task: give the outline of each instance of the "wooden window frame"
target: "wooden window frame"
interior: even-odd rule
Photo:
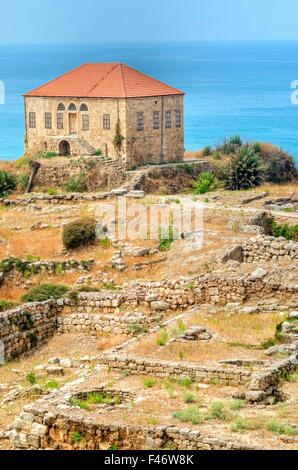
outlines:
[[[29,112],[29,128],[31,129],[35,129],[36,127],[36,113],[34,112]]]
[[[90,122],[89,115],[87,114],[83,114],[82,117],[82,130],[85,131],[89,131],[90,129]]]
[[[158,111],[154,111],[153,114],[153,129],[155,130],[159,130],[160,128],[160,112]]]
[[[45,115],[45,129],[52,129],[52,114],[48,112],[46,112]]]
[[[57,129],[64,129],[64,114],[62,112],[58,112],[57,115]]]
[[[175,114],[176,128],[181,128],[182,126],[182,115],[181,110],[176,110]]]
[[[167,129],[171,129],[172,127],[172,112],[170,111],[166,111],[165,116],[165,128]]]
[[[110,114],[104,114],[103,117],[103,129],[106,130],[110,130],[111,127]]]
[[[145,121],[144,112],[137,112],[136,118],[137,122],[136,121],[137,127],[137,131],[142,132],[140,131],[144,131],[145,125]]]

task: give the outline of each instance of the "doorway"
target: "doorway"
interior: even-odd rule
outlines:
[[[78,134],[77,133],[77,114],[75,113],[70,113],[69,116],[69,131],[70,135]]]
[[[70,156],[70,146],[69,142],[65,141],[61,141],[59,145],[59,155],[62,156]]]

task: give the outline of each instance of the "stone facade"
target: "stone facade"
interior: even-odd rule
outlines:
[[[144,164],[183,161],[184,148],[183,95],[164,96],[139,98],[88,98],[84,99],[76,98],[25,96],[25,152],[29,154],[40,151],[52,151],[62,154],[66,150],[67,154],[84,156],[94,154],[96,149],[100,149],[105,158],[116,160],[125,160],[127,169]],[[119,132],[124,139],[120,150],[115,148],[114,141],[115,135]],[[143,113],[144,121],[144,130],[137,130],[137,113]],[[154,130],[153,121],[153,112],[159,112],[159,128]],[[104,129],[103,120],[108,113],[110,121],[110,129]],[[165,117],[167,112],[171,112],[171,127],[167,127]],[[89,129],[84,130],[83,120],[89,119]],[[81,105],[86,105],[87,111],[81,111]],[[176,119],[176,111],[180,113],[179,123]],[[61,111],[57,108],[62,104],[65,109]],[[61,120],[58,127],[58,113]],[[48,124],[46,129],[46,116],[48,116]],[[32,127],[32,115],[35,122]],[[74,110],[69,110],[70,106]],[[66,142],[63,147],[62,142]]]

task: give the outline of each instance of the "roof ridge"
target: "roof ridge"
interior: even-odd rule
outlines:
[[[182,94],[186,94],[180,90],[173,87],[162,81],[157,79],[150,75],[144,73],[137,70],[132,67],[125,64],[121,64],[123,65],[127,68],[143,76],[144,77],[148,78],[148,77],[156,82],[157,82],[162,85],[172,89]]]
[[[70,74],[76,70],[77,70],[89,64],[87,63],[85,63],[72,69],[67,72],[63,73],[56,77],[35,88],[31,90],[24,94],[24,96],[39,90],[39,89],[44,87],[44,86],[48,85],[57,80],[60,78],[61,78]]]
[[[124,97],[126,98],[127,97],[125,84],[124,79],[123,71],[122,67],[127,65],[120,63],[119,64],[120,72],[121,76],[123,89],[124,93]]]
[[[96,89],[99,84],[100,83],[106,80],[107,78],[119,65],[118,63],[106,63],[112,66],[103,78],[96,83],[88,92],[88,95],[91,94],[94,89]],[[94,64],[96,64],[95,62]]]

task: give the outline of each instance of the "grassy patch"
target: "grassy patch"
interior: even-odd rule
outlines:
[[[157,336],[156,340],[156,344],[161,347],[163,347],[167,344],[169,337],[169,336],[166,330],[162,330]]]
[[[173,417],[180,421],[184,423],[190,422],[195,425],[202,424],[206,418],[201,413],[198,407],[196,406],[190,406],[184,410],[173,413]]]
[[[155,386],[156,382],[156,380],[151,378],[147,378],[149,379],[145,379],[143,383],[145,388],[153,388]]]
[[[268,425],[267,429],[274,434],[279,435],[289,435],[291,436],[297,434],[298,432],[294,427],[288,424],[279,422],[275,419],[271,419]]]

